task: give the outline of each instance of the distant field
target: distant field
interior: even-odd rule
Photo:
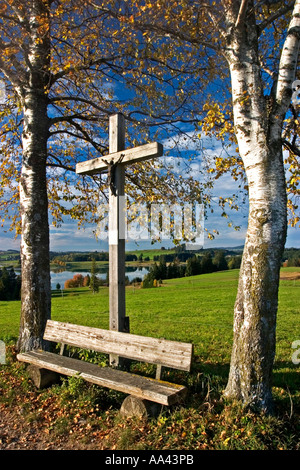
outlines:
[[[147,258],[151,261],[153,261],[154,256],[159,256],[165,254],[174,254],[176,250],[169,249],[171,250],[152,249],[147,250],[138,250],[126,251],[126,255],[127,254],[137,255],[137,259],[142,253],[143,259]],[[67,261],[65,267],[73,271],[83,271],[91,269],[91,261],[77,261],[71,262]],[[0,254],[0,265],[7,267],[13,266],[14,268],[19,267],[19,263],[18,259],[11,259],[17,255],[15,254],[9,254],[5,252]],[[108,261],[97,261],[96,264],[100,267],[108,264]],[[51,262],[51,269],[59,267],[59,266]],[[129,265],[137,262],[136,261],[132,262],[128,262]]]
[[[229,271],[164,281],[162,287],[149,289],[143,289],[128,287],[126,293],[126,304],[127,314],[130,318],[130,328],[132,333],[190,342],[195,345],[195,356],[201,361],[218,364],[228,364],[230,360],[232,337],[233,311],[238,279],[238,270]],[[63,297],[54,293],[52,300],[52,318],[56,320],[101,327],[108,328],[109,315],[108,310],[108,289],[102,286],[98,294],[91,294],[86,288],[65,291]],[[299,326],[300,312],[300,279],[285,279],[280,282],[277,336],[277,350],[276,359],[279,364],[290,363],[292,351],[291,346],[292,342],[300,338]],[[20,302],[2,302],[0,304],[0,338],[17,337],[19,326]],[[282,273],[300,272],[300,268],[283,268]]]
[[[65,268],[67,270],[79,272],[82,271],[90,271],[92,266],[92,262],[90,261],[81,261],[75,262],[66,262],[66,266],[64,267],[59,266],[54,264],[53,262],[51,265],[51,269],[61,269]],[[96,264],[96,268],[100,268],[104,266],[108,266],[108,261],[97,261]]]
[[[143,257],[144,258],[149,257],[150,260],[153,260],[154,256],[160,256],[166,254],[174,254],[177,252],[176,251],[172,249],[168,250],[155,249],[152,249],[148,250],[140,250],[126,251],[126,254],[132,254],[137,256],[138,258],[142,253]]]

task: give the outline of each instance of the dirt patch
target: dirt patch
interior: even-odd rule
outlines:
[[[37,425],[37,423],[29,423],[24,420],[19,411],[14,411],[5,407],[0,407],[0,450],[44,450],[53,448],[46,434],[42,432]]]
[[[14,410],[10,408],[0,407],[0,450],[74,450],[97,449],[97,445],[90,444],[85,446],[78,442],[76,442],[76,439],[63,436],[59,437],[49,435],[48,429],[36,422],[29,423],[22,415],[22,408]]]
[[[280,279],[283,280],[296,280],[300,279],[300,272],[281,272],[280,275]]]

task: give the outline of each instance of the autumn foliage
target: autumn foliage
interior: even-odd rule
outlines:
[[[75,288],[87,286],[88,285],[87,280],[88,276],[85,276],[85,277],[81,274],[75,274],[72,279],[66,280],[64,286],[65,289]]]

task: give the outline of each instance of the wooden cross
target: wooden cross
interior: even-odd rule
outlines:
[[[124,227],[120,226],[120,214],[123,209],[124,197],[125,169],[125,165],[163,156],[163,146],[156,142],[125,150],[125,119],[123,115],[119,113],[110,117],[109,124],[109,155],[80,163],[76,164],[76,173],[89,175],[98,174],[108,170],[109,194],[109,305],[110,319],[109,326],[111,330],[121,331],[125,331],[129,332],[129,321],[125,314],[125,234]]]

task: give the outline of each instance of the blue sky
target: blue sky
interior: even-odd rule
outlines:
[[[56,227],[50,226],[50,247],[51,251],[94,251],[108,250],[108,244],[106,240],[96,240],[94,234],[97,227],[92,225],[88,225],[83,229],[78,230],[76,222],[67,219],[60,227]],[[236,231],[232,228],[228,227],[228,220],[220,216],[220,211],[217,207],[213,214],[209,214],[204,222],[204,227],[211,231],[214,229],[218,231],[220,235],[216,235],[214,240],[204,239],[204,248],[225,247],[233,247],[245,244],[244,243],[247,227],[247,208],[243,207],[238,212],[232,211],[232,219],[233,224],[242,226],[240,230]],[[0,250],[14,249],[19,250],[20,244],[20,238],[14,239],[14,235],[2,228],[0,230]],[[127,250],[154,248],[162,246],[167,248],[173,246],[171,240],[165,240],[160,244],[156,243],[152,246],[150,241],[132,241],[127,243]],[[300,242],[299,229],[290,227],[288,230],[288,235],[286,247],[293,247],[300,248]],[[219,180],[216,190],[216,196],[219,191],[224,196],[228,191],[228,195],[234,188],[234,184],[230,177],[224,177],[223,181]]]
[[[232,227],[228,227],[228,220],[221,216],[221,210],[218,206],[218,196],[226,197],[234,193],[238,194],[238,186],[228,174],[218,180],[213,191],[213,195],[216,202],[213,213],[208,212],[207,216],[204,222],[204,228],[212,232],[215,228],[219,233],[213,241],[204,236],[204,248],[225,247],[233,247],[243,245],[245,239],[247,227],[247,207],[241,207],[239,211],[230,211],[231,221],[233,225],[240,225],[240,231],[235,231]],[[98,227],[92,225],[88,225],[83,229],[78,230],[77,223],[70,219],[66,219],[64,223],[59,227],[50,226],[50,251],[95,251],[108,250],[108,244],[107,240],[96,240],[94,233]],[[222,151],[221,145],[204,136],[199,151],[199,161],[195,160],[190,163],[189,167],[193,173],[194,177],[197,177],[197,165],[201,166],[201,162],[205,158],[207,162],[216,155],[220,155]],[[5,231],[5,227],[0,229],[0,250],[14,249],[19,250],[20,246],[20,238],[15,239],[13,233]],[[127,250],[155,248],[162,246],[168,248],[174,246],[171,240],[163,240],[161,244],[156,243],[151,245],[151,240],[147,241],[131,241],[127,243]],[[286,246],[300,248],[300,242],[299,229],[293,228],[289,228]],[[186,165],[180,165],[180,159],[174,157],[170,154],[167,158],[171,165],[176,162],[178,173],[182,172]],[[166,151],[170,149],[170,143],[164,140],[163,144]],[[203,177],[199,170],[198,175],[199,178]],[[172,136],[172,142],[176,136]],[[184,144],[186,150],[186,142]]]
[[[93,251],[108,250],[108,243],[104,241],[96,241],[93,233],[94,227],[86,227],[86,229],[78,231],[75,223],[66,221],[61,227],[57,228],[51,227],[50,232],[50,249],[53,251]],[[233,219],[237,223],[241,223],[242,226],[240,231],[236,231],[232,228],[228,227],[225,219],[217,216],[216,214],[205,221],[205,228],[217,228],[220,233],[214,240],[205,239],[204,248],[223,247],[232,247],[241,245],[244,243],[247,225],[247,221],[242,214],[236,213]],[[19,250],[20,244],[20,239],[15,240],[11,233],[5,233],[1,228],[0,237],[0,250],[14,249]],[[286,246],[300,248],[300,244],[299,229],[295,229],[289,228]],[[161,246],[157,244],[152,245],[147,241],[143,242],[133,242],[127,243],[127,250],[153,248]],[[168,247],[172,247],[172,241],[163,240],[162,246]]]

